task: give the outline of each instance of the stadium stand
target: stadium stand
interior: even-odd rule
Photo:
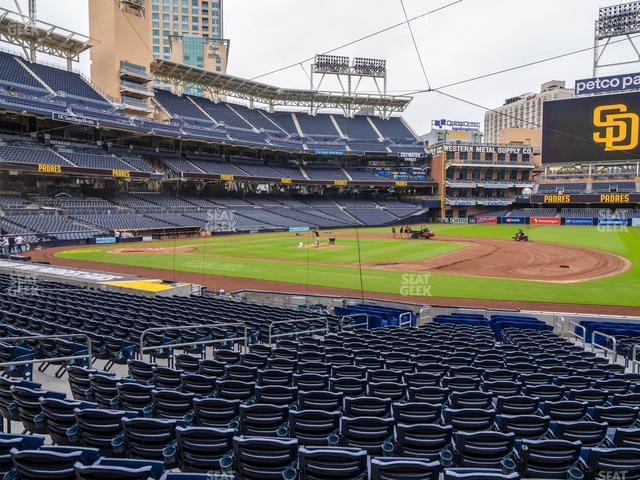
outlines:
[[[308,312],[209,297],[144,297],[42,281],[37,285],[51,293],[34,304],[28,293],[6,293],[15,278],[0,273],[0,328],[25,337],[48,333],[88,334],[94,354],[93,366],[85,359],[62,363],[55,359],[70,352],[87,355],[87,346],[75,341],[35,339],[20,346],[0,344],[1,358],[16,361],[38,355],[45,361],[41,374],[46,379],[49,358],[56,366],[55,376],[67,376],[67,386],[57,390],[33,381],[31,366],[10,369],[11,376],[0,379],[0,414],[8,431],[0,436],[0,446],[12,450],[1,464],[5,474],[38,471],[41,476],[64,472],[71,478],[106,478],[127,473],[127,478],[154,478],[180,471],[194,475],[212,471],[243,478],[303,478],[334,479],[336,470],[371,479],[404,478],[408,470],[421,479],[460,478],[583,478],[601,471],[640,475],[640,451],[637,447],[640,408],[624,403],[636,397],[637,377],[624,373],[624,368],[554,333],[554,327],[533,316],[445,313],[418,327],[416,314],[384,305],[356,304],[311,319]],[[187,330],[145,334],[147,354],[140,356],[139,337],[142,330],[180,325]],[[202,343],[213,337],[221,341],[205,359]],[[244,348],[243,328],[227,322],[232,317],[247,325],[248,348]],[[355,317],[346,324],[344,315],[369,314],[369,327]],[[581,322],[588,332],[608,327],[601,322]],[[307,333],[325,324],[330,331],[319,336]],[[275,331],[269,332],[273,319],[293,321],[278,324]],[[291,334],[271,344],[269,335]],[[185,342],[193,346],[172,347]]]
[[[104,104],[110,107],[110,103],[100,94],[86,81],[78,74],[54,67],[47,66],[40,63],[29,63],[28,68],[34,73],[55,92],[62,92],[66,96],[76,97],[85,101],[91,101]]]

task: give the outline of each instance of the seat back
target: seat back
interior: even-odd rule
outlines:
[[[233,442],[234,446],[235,468],[241,478],[249,480],[281,480],[284,471],[288,470],[297,459],[298,444],[296,439],[280,438],[234,437]]]
[[[333,480],[354,479],[366,477],[368,469],[367,466],[367,455],[366,451],[356,448],[334,447],[319,447],[305,446],[299,448],[299,471],[301,480]]]
[[[415,402],[405,403],[397,402],[392,405],[393,415],[398,424],[412,425],[417,424],[428,424],[439,423],[441,420],[442,408],[442,404],[434,404],[423,402]]]
[[[93,448],[98,448],[102,455],[114,456],[115,454],[111,441],[122,432],[121,420],[128,414],[124,411],[97,409],[75,409],[74,413],[76,422],[78,438],[83,446]]]
[[[371,460],[371,478],[382,480],[411,480],[419,478],[421,480],[438,480],[440,476],[441,468],[439,461],[430,462],[426,460],[414,458],[390,457],[380,457]]]
[[[469,468],[500,468],[504,458],[510,456],[513,450],[514,442],[516,437],[514,433],[507,433],[486,431],[482,432],[471,433],[459,432],[454,435],[454,455],[456,465]]]
[[[446,408],[443,415],[445,423],[453,426],[454,430],[468,432],[490,430],[495,420],[496,414],[495,410],[491,409],[475,409],[471,408],[459,409],[450,409]]]
[[[562,478],[566,476],[566,472],[575,466],[580,456],[581,448],[582,444],[578,441],[572,442],[565,440],[524,440],[517,450],[518,457],[520,462],[519,470],[524,477],[537,478]]]
[[[341,420],[341,446],[361,448],[365,450],[371,455],[379,455],[383,453],[383,445],[393,440],[394,422],[394,418],[364,417],[357,417],[353,418],[344,416]]]
[[[244,435],[258,437],[274,437],[278,436],[282,437],[286,437],[287,433],[287,423],[289,409],[288,405],[260,404],[255,404],[251,405],[240,405],[240,432]]]
[[[568,422],[560,421],[554,423],[551,428],[556,438],[573,442],[580,441],[584,447],[595,447],[601,445],[606,439],[609,426],[606,422],[580,421],[576,421]]]
[[[344,401],[344,415],[351,417],[385,417],[389,415],[391,411],[391,398],[365,397],[346,397]]]
[[[309,392],[301,391],[299,394],[299,410],[319,410],[331,412],[334,411],[343,411],[344,393],[340,392],[314,391]]]
[[[589,453],[586,462],[588,466],[591,478],[613,478],[616,476],[628,479],[636,479],[640,478],[640,449],[636,448],[593,448]]]
[[[221,429],[201,427],[176,427],[176,437],[178,449],[180,453],[180,466],[182,471],[189,472],[207,472],[217,469],[213,467],[218,465],[221,458],[231,452],[233,448],[233,438],[235,433],[235,429]]]
[[[453,428],[449,425],[444,426],[433,424],[398,424],[396,427],[397,439],[397,455],[412,457],[423,457],[431,461],[438,460],[441,452],[449,449],[453,433]]]
[[[165,454],[164,449],[170,446],[176,439],[176,420],[152,418],[138,418],[129,419],[125,418],[122,419],[123,436],[122,437],[128,457],[138,459],[161,461],[166,461],[171,464],[175,464],[175,459],[171,460],[165,459]]]

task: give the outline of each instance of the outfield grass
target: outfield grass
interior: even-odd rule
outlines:
[[[339,249],[316,249],[298,248],[298,243],[310,241],[305,237],[296,237],[289,233],[187,240],[154,243],[154,246],[199,245],[192,253],[132,254],[118,255],[106,251],[124,246],[98,246],[86,249],[74,249],[56,253],[59,258],[130,265],[226,276],[250,278],[360,290],[359,256],[363,263],[390,261],[407,263],[439,255],[464,247],[450,242],[405,242],[388,239],[361,238],[359,250],[355,239],[339,239]],[[636,229],[618,232],[600,231],[595,227],[527,226],[526,230],[534,241],[546,242],[598,249],[624,256],[633,263],[632,268],[622,274],[602,279],[571,284],[554,284],[540,282],[433,274],[429,276],[430,295],[444,297],[626,306],[640,306],[640,231]],[[407,272],[370,269],[364,268],[362,272],[365,291],[400,294],[405,292]],[[497,225],[436,225],[437,235],[463,237],[509,238],[519,226]],[[389,233],[389,228],[366,230]]]

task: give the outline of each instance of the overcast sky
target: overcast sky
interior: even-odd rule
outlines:
[[[599,7],[621,2],[608,0],[463,0],[462,2],[413,22],[413,28],[432,88],[484,74],[592,46],[594,23]],[[225,36],[232,41],[228,73],[251,78],[326,51],[404,20],[400,0],[225,0]],[[487,107],[500,106],[506,98],[526,92],[538,91],[541,83],[550,80],[566,80],[571,87],[575,79],[591,77],[593,53],[588,51],[583,53],[446,89],[448,93]],[[404,25],[335,52],[340,55],[386,58],[389,71],[388,89],[397,93],[424,88],[426,84],[407,26]],[[431,120],[437,118],[482,121],[484,110],[432,92],[416,96],[404,115],[419,134],[430,130]],[[86,0],[38,0],[38,18],[88,34],[88,8]],[[286,87],[309,88],[308,63],[279,73],[262,77],[260,81]],[[445,5],[454,0],[404,0],[409,18]],[[629,46],[619,44],[612,47],[610,59],[619,60],[633,55]],[[601,74],[640,70],[640,65],[631,65],[620,69],[609,69]],[[89,58],[84,55],[79,70],[89,73]],[[14,0],[0,0],[0,6],[15,9]],[[322,88],[339,89],[337,84],[326,83]],[[367,83],[360,88],[369,92],[375,86]]]

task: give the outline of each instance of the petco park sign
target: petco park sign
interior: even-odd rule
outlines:
[[[626,74],[595,78],[577,80],[575,84],[575,95],[584,95],[628,91],[640,89],[640,73]]]

